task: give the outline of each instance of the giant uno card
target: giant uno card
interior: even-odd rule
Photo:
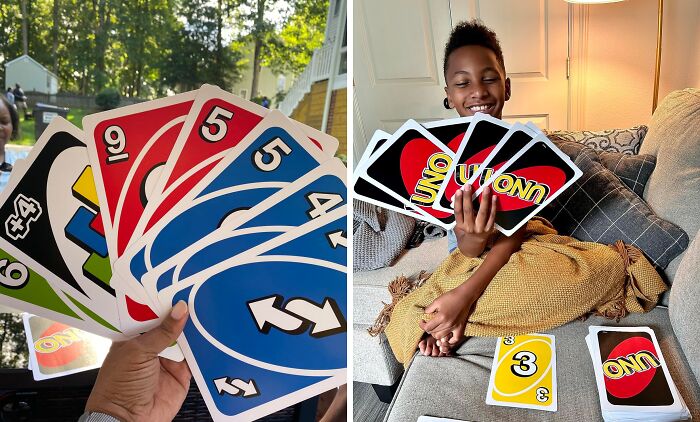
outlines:
[[[445,173],[453,160],[453,152],[423,127],[413,120],[409,120],[393,135],[384,143],[363,168],[358,169],[365,178],[385,190],[418,212],[438,220],[443,227],[450,227],[454,225],[454,213],[440,211],[432,208],[441,185],[445,179]]]
[[[581,170],[562,152],[544,136],[539,135],[522,150],[503,165],[473,195],[475,207],[479,202],[481,193],[486,186],[490,186],[494,195],[498,196],[496,220],[497,228],[507,236],[511,235],[562,192],[577,180],[582,174]]]
[[[66,295],[74,306],[99,324],[92,331],[118,339],[123,337],[119,332],[120,322],[114,289],[110,285],[111,271],[100,211],[85,144],[81,140],[83,133],[62,118],[55,118],[47,128],[28,157],[25,173],[13,178],[2,193],[2,204],[0,208],[0,246],[19,262],[7,266],[19,270],[13,274],[33,275],[26,267],[47,279],[54,289]],[[20,271],[19,265],[26,269]]]
[[[433,207],[446,212],[453,212],[452,199],[456,191],[466,183],[486,158],[499,143],[510,127],[502,121],[481,113],[476,113],[467,129],[467,130],[455,155],[455,159],[447,170],[445,176],[445,182],[441,186]]]

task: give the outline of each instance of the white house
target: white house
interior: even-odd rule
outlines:
[[[8,87],[13,87],[18,82],[25,92],[32,91],[48,94],[56,94],[58,91],[58,77],[42,65],[28,55],[23,55],[5,64],[5,84],[3,91]]]

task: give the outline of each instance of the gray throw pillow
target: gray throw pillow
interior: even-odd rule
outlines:
[[[657,268],[665,268],[671,260],[687,248],[689,241],[688,235],[679,227],[656,216],[645,202],[608,169],[599,162],[595,151],[575,142],[556,142],[557,146],[573,160],[583,173],[582,177],[552,202],[542,214],[545,218],[549,219],[560,234],[568,235],[584,241],[591,241],[606,244],[611,244],[618,240],[637,246]]]
[[[630,155],[637,154],[644,138],[648,130],[647,126],[640,125],[626,129],[615,129],[596,131],[554,131],[547,134],[550,139],[557,139],[565,141],[579,142],[598,151],[602,151],[622,153]]]
[[[405,248],[414,230],[416,220],[411,217],[358,200],[353,200],[353,271],[367,271],[385,267],[392,264]]]
[[[612,152],[599,152],[597,157],[601,164],[614,173],[623,182],[639,196],[642,197],[647,182],[655,168],[656,158],[652,155],[630,155],[622,153]]]

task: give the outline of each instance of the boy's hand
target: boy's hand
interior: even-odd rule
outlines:
[[[433,318],[429,321],[419,321],[420,328],[433,337],[438,340],[445,338],[449,338],[449,344],[455,344],[461,341],[464,337],[464,332],[469,315],[479,296],[470,287],[469,283],[464,283],[458,287],[443,294],[424,309],[426,314],[434,313]]]
[[[454,206],[456,224],[454,230],[458,243],[458,247],[463,254],[470,257],[475,257],[482,254],[491,235],[495,226],[496,208],[497,196],[492,195],[490,187],[486,187],[482,192],[479,210],[475,215],[472,204],[472,190],[470,185],[466,185],[455,193]]]

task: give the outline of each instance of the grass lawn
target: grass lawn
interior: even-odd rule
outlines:
[[[25,120],[21,116],[19,138],[10,142],[10,144],[27,145],[34,145],[36,141],[35,134],[35,120]],[[85,114],[85,110],[79,109],[71,109],[66,118],[73,124],[82,129],[82,119]]]

